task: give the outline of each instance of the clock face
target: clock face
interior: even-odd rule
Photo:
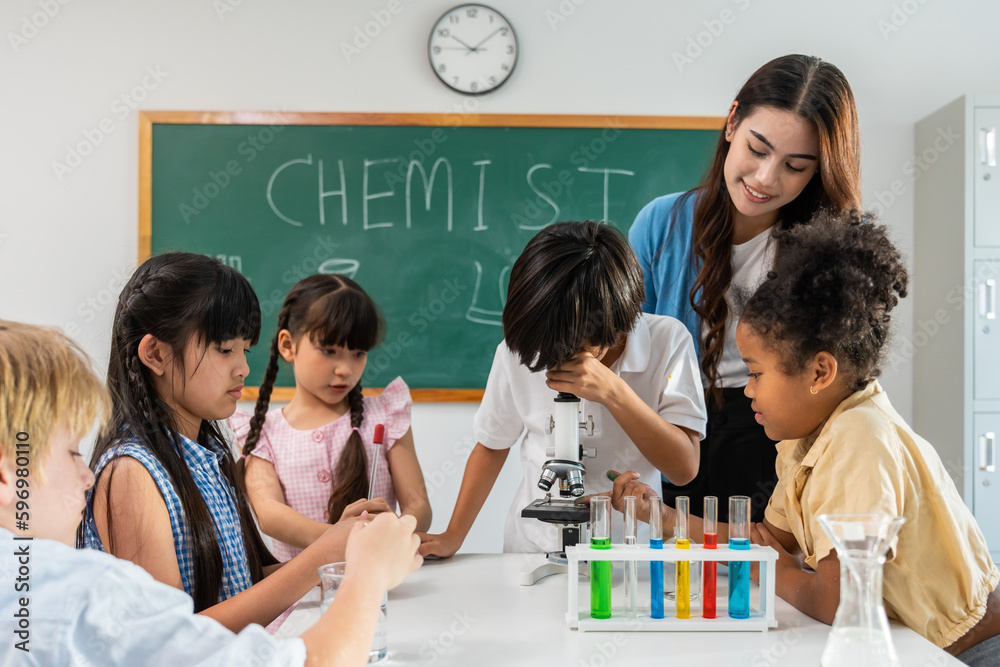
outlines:
[[[466,4],[451,9],[441,17],[433,28],[429,41],[429,58],[434,71],[444,84],[460,92],[470,94],[480,94],[492,91],[504,83],[513,71],[517,58],[517,40],[511,25],[499,12],[487,6],[475,4]]]

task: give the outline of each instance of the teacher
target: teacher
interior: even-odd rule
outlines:
[[[701,443],[699,473],[691,483],[680,487],[663,480],[663,499],[670,505],[677,496],[690,496],[692,513],[701,515],[704,495],[717,496],[723,509],[730,495],[748,495],[752,501],[752,520],[759,523],[776,482],[774,442],[768,439],[744,393],[749,374],[735,345],[736,313],[742,298],[752,293],[766,277],[780,248],[771,236],[773,231],[808,222],[817,209],[860,210],[860,139],[854,95],[840,69],[812,56],[788,55],[769,61],[747,80],[732,103],[711,164],[700,186],[692,190],[659,197],[641,209],[628,235],[644,272],[646,300],[643,311],[672,316],[684,322],[696,343],[708,407],[707,435]]]

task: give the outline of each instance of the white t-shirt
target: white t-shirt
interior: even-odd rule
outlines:
[[[497,349],[481,405],[474,419],[474,435],[481,444],[492,449],[510,448],[523,436],[521,447],[522,479],[509,512],[504,531],[504,552],[547,552],[560,548],[559,527],[538,520],[520,518],[521,509],[546,495],[536,486],[546,457],[546,449],[554,444],[553,436],[545,433],[545,425],[553,413],[555,393],[545,385],[545,371],[532,374],[502,342]],[[643,313],[628,337],[624,351],[611,367],[645,403],[670,423],[696,431],[703,437],[705,432],[706,414],[698,364],[690,334],[677,319]],[[597,456],[583,461],[587,471],[584,481],[586,494],[608,491],[613,487],[605,474],[608,469],[639,471],[643,482],[659,490],[661,474],[639,451],[607,410],[599,404],[581,399],[581,417],[593,416],[594,435],[580,431],[580,442],[586,448],[595,448]],[[612,513],[612,542],[622,543],[622,515]]]
[[[93,549],[75,549],[49,539],[17,540],[10,531],[0,528],[0,609],[5,627],[14,627],[13,617],[19,610],[21,596],[30,600],[29,654],[16,649],[16,643],[23,640],[5,629],[5,640],[0,646],[0,665],[100,665],[104,666],[181,665],[187,667],[302,666],[307,655],[302,639],[275,640],[261,625],[249,624],[236,635],[211,618],[194,614],[192,598],[182,591],[155,580],[140,566]],[[30,591],[16,592],[12,575],[19,569],[17,550],[28,550],[30,561]]]
[[[726,322],[726,329],[723,353],[718,365],[719,383],[722,388],[741,388],[747,384],[748,369],[743,361],[735,342],[735,333],[738,319],[734,314],[734,304],[737,294],[750,296],[766,278],[768,272],[773,265],[776,245],[772,237],[772,226],[744,243],[732,245],[732,261],[733,277],[725,295],[729,310]],[[701,332],[703,339],[708,330],[704,324]],[[703,383],[707,379],[702,377]]]

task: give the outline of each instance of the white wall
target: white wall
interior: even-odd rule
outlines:
[[[496,93],[480,99],[451,94],[432,74],[425,57],[429,27],[455,0],[400,0],[401,12],[349,63],[340,50],[390,0],[177,0],[156,3],[127,0],[6,0],[0,7],[0,81],[3,85],[0,164],[0,318],[66,326],[104,368],[114,298],[136,262],[138,116],[120,99],[138,86],[139,108],[158,109],[448,112],[464,108],[482,113],[542,113],[722,115],[739,86],[756,67],[775,56],[793,52],[813,54],[835,63],[849,77],[858,101],[864,141],[863,168],[866,205],[880,204],[903,249],[913,251],[913,181],[905,165],[913,155],[913,122],[965,92],[1000,92],[1000,4],[992,0],[847,0],[821,3],[798,0],[710,0],[696,3],[631,0],[489,0],[514,24],[522,50],[512,79]],[[414,428],[426,475],[446,483],[434,491],[435,530],[445,527],[465,460],[474,405],[427,404],[414,408]],[[517,479],[513,456],[467,548],[499,549],[502,518]],[[885,372],[884,383],[904,418],[912,413],[912,363],[903,355]],[[72,172],[56,177],[52,162],[66,160],[66,151],[102,125],[103,140]],[[906,301],[897,314],[897,350],[911,337],[912,310]],[[673,55],[691,48],[692,62],[678,66]]]

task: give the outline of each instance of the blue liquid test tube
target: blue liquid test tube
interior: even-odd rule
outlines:
[[[650,562],[650,571],[651,587],[650,591],[651,607],[651,618],[660,619],[665,618],[664,609],[664,561],[654,560]],[[663,528],[662,524],[663,512],[663,502],[661,498],[655,496],[650,498],[649,502],[650,548],[659,550],[663,550]]]
[[[749,600],[750,596],[749,583],[750,561],[729,561],[729,617],[737,619],[749,619]],[[737,550],[750,550],[750,544],[749,533],[750,529],[749,508],[750,499],[746,496],[732,496],[729,500],[729,548]]]

